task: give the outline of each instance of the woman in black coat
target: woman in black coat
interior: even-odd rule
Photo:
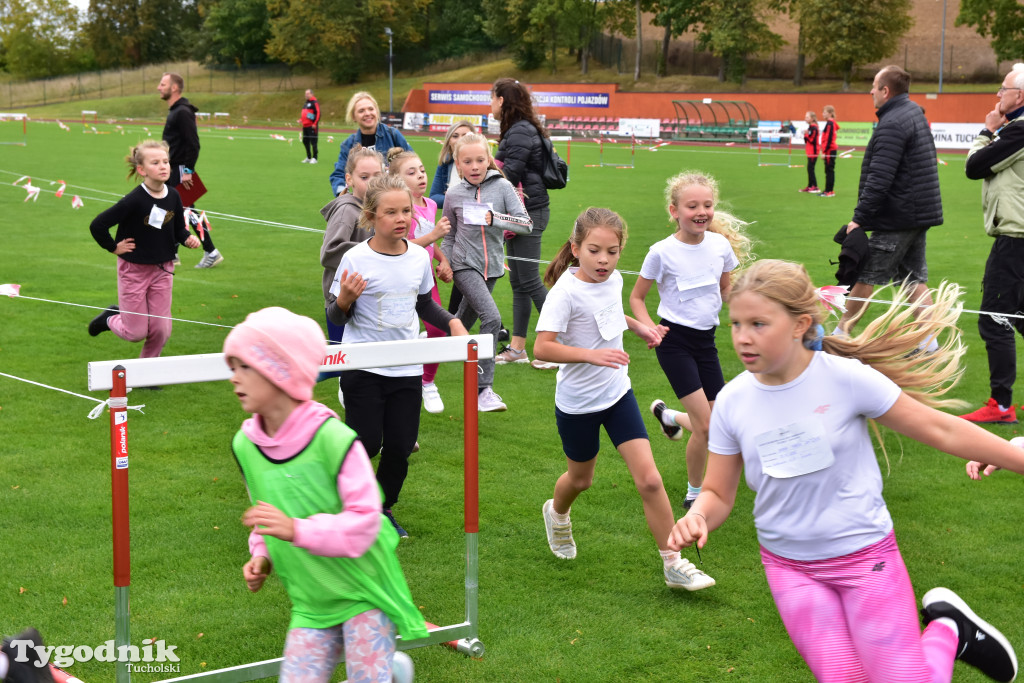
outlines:
[[[501,78],[496,81],[492,89],[491,111],[493,116],[500,121],[500,140],[496,157],[503,164],[502,170],[507,179],[515,186],[521,186],[525,207],[533,223],[533,231],[528,235],[516,235],[507,241],[506,250],[509,258],[510,282],[513,293],[513,328],[509,347],[496,357],[496,364],[515,362],[522,363],[529,362],[525,347],[532,306],[541,311],[547,292],[539,273],[542,234],[550,219],[549,196],[542,180],[544,164],[544,149],[541,137],[549,136],[534,112],[530,93],[523,84],[513,78]],[[556,366],[535,360],[534,367],[544,368]]]

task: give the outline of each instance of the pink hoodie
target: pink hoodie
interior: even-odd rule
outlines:
[[[375,541],[379,533],[382,507],[379,489],[372,466],[362,444],[357,439],[348,451],[337,479],[339,495],[343,503],[343,510],[337,514],[317,514],[305,519],[294,519],[295,537],[292,543],[316,555],[331,557],[358,557],[365,553]],[[321,425],[329,418],[339,418],[334,411],[315,401],[304,401],[291,413],[273,438],[264,432],[261,419],[257,414],[242,423],[242,432],[272,460],[284,460],[294,456],[308,445]],[[263,536],[253,529],[248,539],[251,556],[269,557]]]

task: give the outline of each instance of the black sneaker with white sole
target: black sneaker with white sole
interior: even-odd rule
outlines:
[[[91,336],[97,336],[102,333],[109,330],[108,319],[119,312],[119,307],[116,305],[111,305],[90,321],[88,327],[88,331]]]
[[[4,639],[0,649],[8,658],[8,670],[4,683],[53,683],[54,679],[49,666],[41,661],[35,647],[44,645],[42,637],[35,628],[29,628],[15,636]]]
[[[927,592],[922,599],[922,615],[926,623],[942,617],[950,618],[957,624],[959,631],[959,640],[956,658],[978,669],[984,674],[996,681],[1009,682],[1015,679],[1017,672],[1017,659],[1013,648],[1003,634],[994,627],[979,618],[957,594],[947,588],[937,587]]]
[[[664,435],[670,440],[677,441],[682,438],[682,428],[677,425],[669,426],[664,423],[663,418],[664,411],[668,408],[663,400],[657,399],[650,406],[650,410],[655,417]]]

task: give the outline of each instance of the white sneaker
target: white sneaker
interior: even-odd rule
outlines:
[[[343,410],[345,409],[345,404],[343,391],[339,384],[338,395],[338,400],[340,405]]]
[[[517,351],[510,346],[507,346],[495,356],[494,361],[496,365],[500,365],[514,363],[529,363],[530,361],[525,350]]]
[[[428,413],[435,414],[443,413],[444,405],[435,383],[431,382],[422,386],[422,395],[423,407]]]
[[[316,158],[312,158],[309,163],[314,165],[318,163],[317,159]]]
[[[478,394],[478,412],[501,412],[507,410],[507,406],[502,400],[500,396],[495,393],[491,387],[487,387]]]
[[[204,253],[204,255],[200,261],[194,268],[201,269],[211,268],[224,261],[224,257],[220,253],[218,249],[209,253]]]
[[[664,570],[664,577],[666,585],[671,588],[683,588],[689,591],[695,591],[710,587],[715,585],[715,580],[706,574],[685,558],[681,558]]]
[[[556,522],[553,517],[553,499],[549,499],[542,505],[542,510],[549,547],[555,556],[561,559],[574,559],[576,555],[576,546],[572,536],[571,521],[563,524]]]
[[[541,370],[560,369],[564,364],[549,362],[537,359],[533,359],[530,363],[533,368]]]
[[[311,159],[305,158],[300,162],[306,164],[311,163]]]
[[[414,677],[414,666],[413,661],[409,655],[402,651],[396,651],[393,656],[391,669],[392,679],[393,683],[413,683]]]

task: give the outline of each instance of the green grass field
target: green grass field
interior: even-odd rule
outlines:
[[[478,661],[436,646],[412,651],[419,681],[810,681],[811,676],[786,635],[766,586],[751,517],[752,493],[742,486],[733,515],[703,550],[704,568],[719,585],[693,595],[666,590],[636,492],[624,464],[606,441],[594,484],[572,508],[579,555],[573,563],[556,560],[546,547],[540,509],[565,465],[553,417],[554,374],[523,366],[498,367],[494,386],[510,406],[507,413],[481,415],[480,637],[488,652]],[[228,443],[245,416],[226,383],[171,386],[160,392],[134,391],[128,403],[146,403],[145,414],[130,412],[132,553],[132,643],[155,637],[177,646],[182,675],[276,657],[282,648],[290,606],[276,577],[259,594],[248,594],[241,578],[248,533],[239,520],[248,500]],[[20,283],[23,299],[0,298],[0,372],[85,394],[87,361],[136,357],[140,348],[108,334],[89,338],[85,326],[97,311],[28,297],[98,307],[116,302],[115,257],[97,247],[87,229],[94,215],[131,189],[122,160],[130,145],[147,135],[140,127],[98,126],[100,135],[30,122],[27,147],[0,146],[0,201],[5,229],[0,259],[0,283]],[[0,377],[0,634],[36,624],[50,644],[98,645],[114,636],[107,419],[87,420],[90,401]],[[575,142],[571,151],[571,183],[554,195],[543,255],[549,259],[568,235],[574,216],[586,205],[611,206],[629,221],[630,237],[619,267],[638,271],[648,246],[671,232],[662,197],[665,178],[685,168],[703,169],[720,179],[725,208],[750,221],[758,255],[803,261],[818,284],[831,284],[838,247],[830,239],[854,207],[861,155],[838,161],[836,199],[798,194],[806,179],[804,168],[758,167],[756,156],[743,146],[638,148],[635,169],[596,168],[597,146]],[[953,588],[1018,645],[1024,644],[1023,575],[1013,550],[1020,547],[1021,480],[1006,472],[979,483],[969,482],[960,461],[886,432],[890,467],[885,492],[918,596],[937,584]],[[440,625],[463,621],[463,567],[460,366],[443,366],[437,380],[447,407],[444,415],[423,414],[417,452],[397,512],[411,535],[398,550],[414,596],[427,619]],[[183,250],[174,291],[174,316],[230,327],[261,306],[279,305],[322,320],[318,233],[214,218],[214,238],[227,260],[213,271],[193,270],[200,254]],[[321,165],[301,165],[301,143],[272,140],[267,131],[202,129],[201,174],[210,191],[199,207],[227,214],[320,229],[319,209],[330,199],[327,178],[341,139],[321,140]],[[967,308],[978,309],[981,277],[990,242],[981,229],[980,186],[962,175],[963,155],[944,155],[940,170],[946,221],[929,235],[930,279],[962,282]],[[641,405],[672,395],[655,359],[635,337],[627,338],[632,384]],[[970,347],[957,397],[978,405],[988,398],[986,361],[973,314],[964,314],[962,328]],[[177,322],[163,356],[219,352],[227,328]],[[686,492],[683,445],[666,441],[646,414],[658,465],[676,506]],[[92,662],[72,667],[85,683],[113,681],[112,665]],[[727,379],[740,371],[726,329],[719,329],[719,348]],[[431,171],[440,146],[427,137],[411,139]],[[25,175],[44,190],[34,203],[10,183]],[[495,290],[500,309],[511,319],[511,292],[504,281]],[[324,382],[315,398],[336,409],[335,383]],[[957,680],[982,680],[972,669],[957,665]],[[622,147],[604,150],[606,162],[629,157]],[[62,200],[51,194],[60,178],[70,185]],[[71,209],[71,194],[84,198],[84,209]],[[135,674],[136,682],[171,676]],[[1008,439],[1017,428],[998,427]]]

